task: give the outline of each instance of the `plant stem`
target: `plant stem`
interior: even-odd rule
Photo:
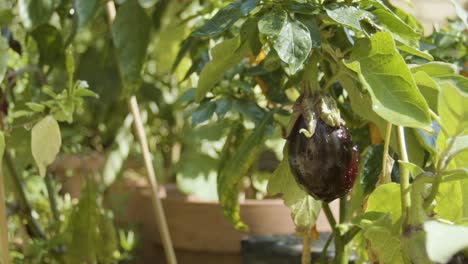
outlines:
[[[4,158],[8,169],[12,178],[13,185],[17,189],[15,190],[16,200],[18,201],[20,208],[20,212],[26,220],[28,224],[29,229],[31,232],[31,236],[40,238],[45,239],[46,237],[45,233],[37,222],[32,215],[32,208],[29,203],[25,194],[22,184],[21,179],[15,168],[13,161],[7,149],[5,149]]]
[[[309,231],[305,231],[303,235],[302,253],[301,262],[303,264],[310,264],[311,262],[310,242],[310,235]]]
[[[330,245],[333,238],[334,237],[332,233],[328,238],[322,250],[318,263],[326,263],[326,259],[329,245]]]
[[[431,190],[430,194],[428,196],[425,200],[423,208],[427,209],[431,205],[434,199],[435,199],[438,192],[439,187],[442,180],[442,176],[444,175],[443,171],[447,163],[447,156],[450,150],[453,146],[455,143],[457,137],[462,133],[464,129],[460,128],[462,129],[458,129],[457,133],[455,133],[455,136],[451,138],[449,143],[446,149],[440,154],[439,159],[437,163],[436,169],[436,173]]]
[[[339,223],[344,223],[346,219],[345,220],[346,214],[346,203],[347,201],[345,197],[341,198],[340,197],[339,204]]]
[[[437,122],[443,133],[447,136],[449,135],[447,128],[445,126],[441,120],[439,116],[430,109],[429,109],[431,117]]]
[[[45,182],[48,194],[48,197],[52,213],[54,219],[58,224],[60,221],[60,215],[57,206],[57,202],[56,202],[54,189],[52,183],[52,177],[50,173],[46,173],[45,180]]]
[[[342,239],[344,245],[347,245],[361,230],[361,228],[357,226],[352,226],[347,232],[343,234]]]
[[[409,212],[411,204],[411,199],[409,177],[409,172],[407,168],[402,164],[400,164],[400,186],[401,204],[402,226],[402,232],[404,233],[409,223]],[[401,160],[408,163],[408,156],[406,146],[405,135],[403,126],[398,126],[397,133]],[[406,263],[410,262],[410,258],[407,251],[403,249],[403,259]]]
[[[384,145],[382,161],[382,171],[381,176],[379,180],[379,184],[383,184],[386,183],[391,182],[390,172],[387,171],[387,158],[389,151],[389,147],[391,134],[392,124],[389,122],[387,122]]]
[[[8,231],[6,213],[6,204],[4,186],[4,179],[3,175],[2,166],[0,166],[0,262],[3,264],[8,264],[10,263],[8,246]]]
[[[344,245],[342,241],[342,236],[341,238],[340,232],[337,226],[336,221],[331,210],[329,206],[329,204],[324,202],[322,207],[325,214],[333,231],[333,235],[335,240],[335,262],[336,264],[340,264],[347,263],[347,262]]]

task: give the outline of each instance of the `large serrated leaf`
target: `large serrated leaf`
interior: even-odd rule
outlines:
[[[138,88],[141,82],[141,73],[149,41],[149,35],[151,27],[151,21],[136,0],[128,0],[119,8],[115,19],[112,25],[112,38],[116,49],[121,76],[127,89],[133,91]]]
[[[310,52],[312,47],[312,42],[311,38],[310,33],[307,27],[298,20],[288,20],[284,24],[279,34],[273,44],[273,46],[281,60],[288,64],[288,68],[291,74],[293,74],[297,72],[303,64]]]
[[[55,159],[60,149],[61,145],[61,137],[60,128],[56,120],[51,116],[47,116],[36,124],[33,126],[31,133],[31,151],[37,166],[39,170],[39,174],[44,177],[46,173],[48,167]]]
[[[429,76],[426,72],[422,71],[417,71],[412,73],[419,90],[426,100],[428,104],[428,105],[433,111],[437,112],[437,106],[438,94],[440,89],[439,86],[436,81]]]
[[[203,99],[207,92],[209,92],[223,77],[227,70],[228,70],[240,62],[248,53],[250,49],[248,43],[242,43],[239,48],[240,41],[240,37],[230,39],[226,40],[215,46],[211,51],[213,59],[207,63],[200,74],[195,99],[199,102]]]
[[[384,31],[373,35],[369,40],[365,39],[358,42],[355,49],[352,53],[351,59],[344,64],[357,74],[361,83],[367,90],[371,96],[373,105],[373,110],[380,116],[393,124],[410,127],[420,128],[431,132],[429,108],[424,98],[418,90],[411,74],[403,59],[396,49],[392,36]]]
[[[382,9],[378,9],[372,12],[375,17],[379,20],[379,24],[384,28],[390,33],[391,33],[394,39],[411,47],[418,47],[418,42],[421,35],[408,25],[399,18],[392,13],[388,11]]]
[[[218,194],[220,203],[223,209],[224,215],[233,223],[236,228],[245,230],[247,228],[240,218],[240,208],[238,198],[238,191],[237,186],[240,181],[254,161],[258,152],[260,143],[262,142],[267,132],[269,126],[272,120],[272,113],[268,113],[263,119],[255,128],[249,136],[243,141],[230,160],[226,164],[218,177]]]
[[[269,180],[267,189],[269,194],[273,195],[277,194],[281,194],[285,205],[291,209],[291,216],[299,232],[306,232],[314,225],[316,221],[321,208],[321,202],[314,199],[309,195],[298,185],[291,172],[287,156],[287,147],[285,146],[283,151],[284,155],[283,159]]]
[[[255,8],[259,0],[239,0],[231,3],[223,8],[212,18],[208,21],[201,27],[194,31],[190,36],[203,37],[213,37],[223,32],[233,25],[235,22],[243,16],[245,16],[254,8]]]

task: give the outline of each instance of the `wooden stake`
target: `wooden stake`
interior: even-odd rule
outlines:
[[[141,148],[147,172],[147,177],[150,185],[153,210],[163,244],[167,262],[169,264],[177,264],[176,258],[165,216],[164,210],[159,195],[158,188],[153,165],[142,121],[137,100],[135,96],[131,96],[128,101],[129,107],[134,119],[134,125]],[[110,29],[116,15],[116,9],[113,1],[109,0],[106,4],[106,11]]]
[[[4,180],[2,168],[1,163],[1,159],[0,162],[0,263],[3,264],[9,264],[10,262],[9,258],[8,241],[8,231],[6,215],[6,204],[4,186]]]
[[[170,264],[177,264],[176,259],[170,235],[165,216],[164,210],[159,196],[156,178],[155,176],[153,164],[151,158],[150,152],[148,147],[147,140],[143,125],[141,118],[139,109],[136,97],[132,96],[129,101],[131,111],[133,115],[134,119],[134,125],[141,148],[147,172],[148,178],[151,188],[152,203],[157,223],[161,236],[162,241],[166,256],[167,262]]]

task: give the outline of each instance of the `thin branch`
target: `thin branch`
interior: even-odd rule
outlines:
[[[302,253],[301,262],[303,264],[310,264],[311,262],[310,242],[310,235],[309,231],[305,231],[303,235]]]
[[[383,153],[382,162],[382,171],[381,176],[378,183],[382,184],[386,183],[391,182],[390,172],[387,171],[387,156],[389,153],[389,149],[391,134],[392,124],[389,122],[387,122],[385,137]]]

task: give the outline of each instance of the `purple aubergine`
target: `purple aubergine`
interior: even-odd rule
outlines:
[[[295,111],[301,109],[299,115],[296,115],[292,128],[288,136],[288,159],[291,170],[298,184],[302,186],[308,193],[316,199],[328,202],[346,195],[352,187],[357,173],[358,153],[344,124],[338,113],[338,122],[330,122],[330,116],[324,117],[323,109],[330,109],[338,111],[335,103],[330,103],[333,99],[326,95],[316,94],[314,95],[300,98],[301,102],[296,103]],[[297,106],[308,104],[306,108]],[[326,97],[326,101],[322,99]]]

